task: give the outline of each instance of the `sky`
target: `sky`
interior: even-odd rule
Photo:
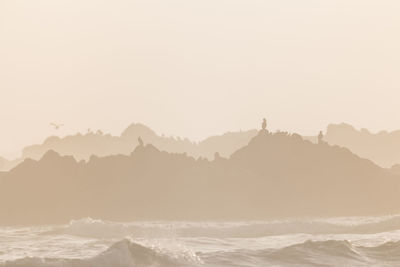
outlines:
[[[399,103],[400,97],[400,1],[395,0],[177,0],[0,0],[0,146],[0,156],[17,157],[24,146],[43,142],[48,135],[63,135],[84,132],[89,128],[117,135],[132,122],[143,122],[158,133],[200,140],[210,135],[260,127],[262,118],[266,117],[271,130],[284,130],[312,136],[330,123],[345,122],[374,131],[400,129]],[[59,131],[50,126],[51,122],[65,124]]]

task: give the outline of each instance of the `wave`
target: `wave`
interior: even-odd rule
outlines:
[[[180,252],[166,251],[155,248],[146,247],[125,239],[114,244],[106,250],[95,257],[84,259],[61,259],[25,258],[0,264],[0,267],[108,267],[180,267],[216,266],[220,267],[227,266],[400,266],[400,242],[387,242],[377,246],[370,247],[357,245],[345,240],[307,241],[277,249],[261,249],[257,250],[243,249],[232,251],[200,252],[196,254],[188,254]]]
[[[388,242],[375,247],[371,247],[357,246],[346,240],[337,240],[315,241],[309,240],[305,242],[278,249],[266,249],[254,251],[249,250],[247,251],[217,252],[209,254],[199,254],[204,260],[212,266],[223,266],[219,263],[230,262],[238,264],[234,266],[250,266],[249,261],[254,266],[364,266],[400,266],[400,242]]]
[[[191,222],[149,222],[123,223],[109,222],[88,218],[72,221],[67,225],[58,230],[66,234],[89,237],[104,238],[122,238],[127,236],[136,238],[167,237],[199,237],[222,238],[248,238],[261,237],[275,235],[282,235],[302,233],[305,234],[370,234],[400,230],[400,215],[395,216],[377,217],[358,217],[327,219],[307,219],[287,220],[264,222]]]
[[[297,244],[274,251],[263,251],[261,256],[269,260],[267,262],[291,263],[295,263],[307,265],[343,266],[357,266],[369,263],[365,257],[363,257],[351,243],[345,240],[338,241],[336,240],[330,240],[326,241],[307,241],[301,244]]]
[[[105,251],[94,257],[86,259],[81,259],[33,258],[30,257],[6,262],[0,265],[0,267],[74,267],[146,267],[193,266],[200,264],[201,262],[194,254],[190,254],[178,252],[165,251],[155,248],[149,248],[133,242],[127,239],[125,239],[114,244]]]
[[[96,220],[91,218],[86,218],[78,220],[72,220],[67,226],[60,229],[61,232],[72,235],[89,237],[102,238],[121,238],[129,235],[136,229],[133,229],[127,225],[122,223],[109,222],[100,220]]]

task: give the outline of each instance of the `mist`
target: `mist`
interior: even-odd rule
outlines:
[[[359,128],[367,127],[373,131],[398,129],[400,118],[396,117],[399,95],[400,47],[398,1],[296,1],[292,0],[278,1],[191,1],[89,1],[25,1],[0,1],[0,117],[2,124],[0,135],[0,155],[12,158],[20,155],[22,147],[34,143],[40,143],[50,134],[66,135],[92,128],[115,134],[120,133],[130,122],[141,122],[151,126],[159,134],[182,136],[198,140],[230,130],[253,129],[261,117],[268,115],[271,129],[283,129],[307,135],[313,135],[330,123],[347,122]],[[48,125],[53,122],[66,124],[58,132]]]

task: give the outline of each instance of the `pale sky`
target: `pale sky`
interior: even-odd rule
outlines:
[[[54,134],[62,135],[85,131],[90,128],[118,134],[132,122],[142,122],[161,134],[181,136],[199,140],[207,136],[225,132],[259,127],[262,118],[266,117],[272,130],[281,129],[308,135],[314,134],[331,123],[346,122],[375,131],[400,129],[400,1],[396,0],[125,0],[0,0],[0,156],[16,157],[24,146],[41,142],[48,136]],[[66,124],[60,131],[52,130],[50,121]]]

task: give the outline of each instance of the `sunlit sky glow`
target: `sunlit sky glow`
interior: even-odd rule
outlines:
[[[92,0],[0,0],[0,120],[2,124],[0,135],[0,156],[17,157],[22,147],[43,141],[45,137],[54,134],[65,135],[90,128],[118,134],[132,122],[142,122],[161,134],[183,136],[196,140],[231,130],[252,129],[259,126],[262,117],[267,117],[271,129],[283,129],[309,135],[323,129],[330,123],[346,122],[375,131],[400,129],[399,103],[400,97],[400,1],[376,0],[279,0],[120,0],[114,1]],[[55,131],[49,126],[50,121],[66,124],[61,130]]]

